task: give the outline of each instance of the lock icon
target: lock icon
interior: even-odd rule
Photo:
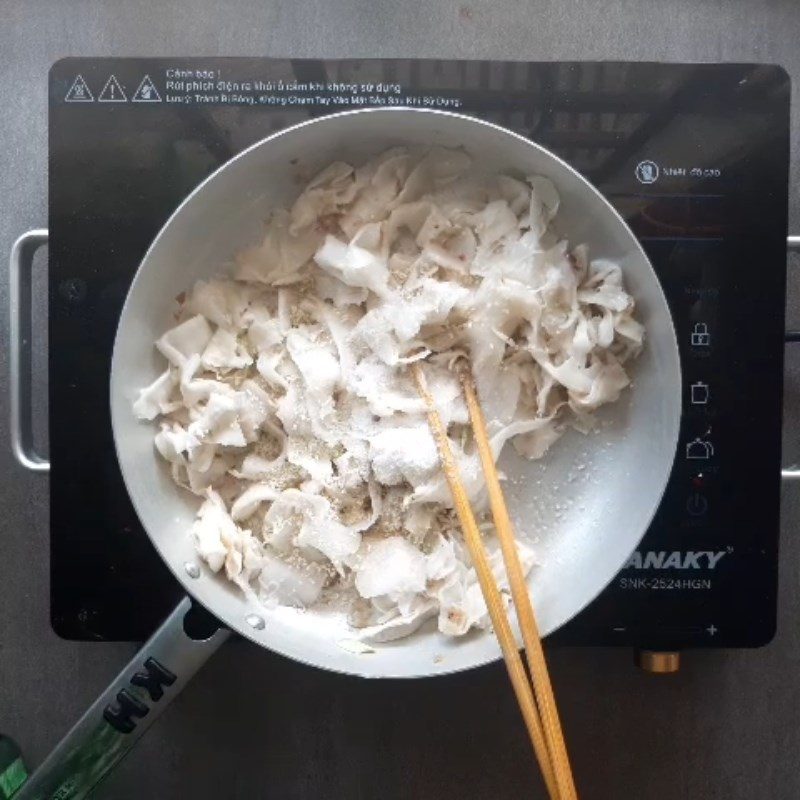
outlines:
[[[691,334],[691,345],[697,347],[706,347],[710,345],[711,341],[711,336],[708,330],[706,323],[696,323]]]

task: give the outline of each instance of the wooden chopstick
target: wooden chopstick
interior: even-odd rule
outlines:
[[[437,445],[446,480],[453,496],[454,504],[475,569],[493,626],[502,651],[514,692],[519,706],[550,797],[556,800],[560,797],[537,706],[500,593],[489,565],[486,550],[451,450],[445,429],[419,363],[412,363],[411,370],[419,392],[426,405],[429,424]]]
[[[577,794],[551,682],[530,596],[519,558],[513,528],[503,494],[489,440],[484,416],[478,398],[471,370],[464,364],[459,373],[487,486],[492,514],[503,557],[524,642],[526,655],[538,706],[561,800],[575,800]]]

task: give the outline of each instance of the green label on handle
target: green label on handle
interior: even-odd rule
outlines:
[[[20,786],[26,781],[28,774],[21,757],[18,757],[6,767],[6,768],[0,775],[0,800],[7,800],[12,797]]]

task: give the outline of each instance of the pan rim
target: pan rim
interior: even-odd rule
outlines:
[[[667,486],[677,450],[681,413],[681,365],[673,319],[660,281],[641,244],[617,211],[597,188],[569,164],[543,146],[497,124],[464,114],[434,109],[407,107],[393,107],[349,110],[306,120],[260,139],[221,165],[194,188],[169,216],[145,252],[133,277],[120,313],[120,322],[125,318],[134,291],[142,275],[142,269],[170,226],[188,204],[225,170],[254,151],[279,138],[289,136],[301,129],[343,117],[415,113],[435,118],[451,118],[490,130],[495,134],[510,137],[536,150],[578,179],[582,186],[600,200],[606,211],[627,234],[632,247],[649,268],[655,280],[661,302],[666,309],[670,328],[670,349],[675,369],[674,400],[671,405],[672,413],[668,423],[674,433],[672,450],[657,492],[653,492],[653,500],[643,516],[647,521],[626,557],[635,550],[653,519],[660,505]],[[126,490],[143,528],[159,556],[182,586],[184,590],[224,624],[261,647],[301,663],[339,673],[368,678],[420,678],[449,675],[487,665],[502,658],[499,652],[456,665],[432,665],[429,671],[402,672],[389,669],[383,672],[367,674],[303,656],[280,644],[264,642],[257,632],[245,624],[236,624],[205,604],[197,595],[195,585],[180,571],[180,566],[164,555],[158,540],[142,520],[136,492],[131,490],[136,481],[127,471],[118,433],[120,411],[113,399],[120,370],[118,355],[121,324],[118,323],[114,339],[109,384],[109,401],[115,450]],[[584,610],[615,579],[616,570],[589,596],[547,630],[547,635],[557,630]]]

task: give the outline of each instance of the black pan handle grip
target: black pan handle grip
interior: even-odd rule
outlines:
[[[77,800],[84,799],[134,745],[199,669],[231,634],[229,630],[186,597],[178,605],[162,625],[86,712],[15,795],[13,800]]]

